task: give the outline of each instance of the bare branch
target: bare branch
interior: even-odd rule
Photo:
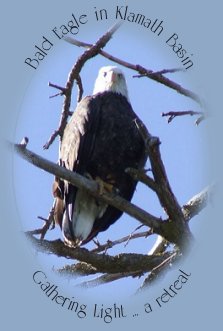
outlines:
[[[40,220],[44,221],[44,224],[41,228],[34,230],[26,232],[29,233],[31,235],[40,235],[40,239],[44,239],[45,236],[47,232],[50,228],[53,229],[54,229],[55,225],[54,218],[54,212],[55,204],[53,204],[53,206],[50,211],[47,219],[42,217],[38,216],[38,219],[42,219]]]
[[[192,111],[193,110],[190,110],[186,111],[173,111],[166,113],[162,113],[162,117],[166,117],[165,116],[169,117],[168,119],[168,123],[169,123],[174,119],[177,117],[182,116],[188,115],[192,116],[197,115],[202,115],[202,118],[204,118],[204,116],[202,112]],[[197,126],[201,121],[201,119],[198,124],[197,122],[198,120],[196,122]],[[201,118],[200,116],[199,118]]]
[[[21,148],[26,148],[28,144],[29,140],[28,137],[24,137],[20,143]]]
[[[113,274],[105,274],[89,281],[82,282],[82,283],[77,285],[77,287],[87,288],[91,288],[108,283],[119,280],[123,278],[130,277],[138,277],[142,276],[143,273],[141,272],[135,271],[137,272],[125,272]]]
[[[214,193],[215,184],[207,187],[199,193],[197,194],[193,197],[182,207],[182,211],[186,220],[189,221],[195,216],[201,212],[207,205],[208,203],[211,199]]]
[[[98,247],[93,249],[92,252],[98,253],[100,252],[107,251],[108,249],[120,244],[127,242],[128,242],[131,240],[141,238],[145,238],[152,234],[151,230],[150,230],[142,232],[131,234],[120,239],[112,241],[108,240],[107,243],[106,243],[102,245],[98,245]]]
[[[178,257],[179,257],[177,252],[174,252],[158,265],[153,269],[145,279],[143,283],[136,293],[138,293],[147,288],[155,281],[156,281],[161,278],[164,274],[164,272],[167,269],[171,268],[171,264],[172,266],[173,262],[176,262]]]
[[[59,125],[58,129],[54,131],[47,143],[44,145],[44,149],[48,149],[58,135],[62,137],[69,116],[71,100],[72,90],[75,79],[79,88],[79,94],[78,99],[82,98],[82,93],[83,89],[80,76],[80,73],[85,63],[90,59],[94,57],[99,54],[101,49],[105,46],[115,32],[119,28],[120,24],[119,22],[107,32],[94,44],[82,54],[74,65],[69,74],[67,82],[65,88],[60,88],[64,95],[64,102]],[[52,84],[51,86],[55,87],[58,85]]]
[[[52,87],[59,90],[60,92],[57,93],[49,97],[52,98],[59,96],[65,95],[66,91],[66,88],[60,86],[52,83],[50,81],[48,84],[49,87]]]
[[[159,234],[154,244],[150,250],[149,249],[148,255],[159,254],[160,254],[164,253],[170,244],[167,240],[166,240],[161,236]]]
[[[183,68],[174,68],[172,69],[164,69],[159,71],[151,72],[151,75],[162,75],[170,73],[183,72],[181,71],[185,72],[187,70]],[[133,78],[139,78],[146,77],[145,73],[144,75],[134,75]]]
[[[165,69],[158,71],[152,73],[155,75],[162,75],[170,73],[182,72],[186,72],[186,69],[182,68],[174,68],[172,69]]]
[[[150,256],[146,255],[129,253],[127,254],[120,254],[116,256],[108,256],[110,255],[92,253],[85,248],[79,248],[71,249],[67,246],[60,240],[49,241],[47,240],[41,240],[29,235],[29,233],[26,234],[38,251],[41,251],[50,254],[54,254],[58,256],[78,260],[84,262],[92,266],[97,269],[97,272],[104,273],[110,273],[112,274],[122,272],[149,271],[162,262],[166,259],[169,254],[165,254],[162,256]]]
[[[78,93],[77,102],[80,102],[82,98],[84,91],[82,82],[81,77],[79,74],[77,78],[76,77],[76,81],[78,88]]]
[[[182,207],[182,211],[184,215],[185,221],[189,222],[192,218],[198,214],[206,207],[208,203],[212,198],[214,191],[215,185],[213,185],[207,187],[199,193],[197,194],[193,197]],[[158,236],[157,240],[148,254],[150,255],[164,253],[166,249],[170,244],[168,241],[160,236]]]
[[[52,87],[61,91],[61,95],[66,94],[66,88],[60,86],[56,84],[54,84],[50,82],[48,84],[49,87]]]
[[[88,49],[93,46],[91,45],[93,44],[83,42],[73,38],[69,36],[66,36],[62,39],[65,41],[78,47],[82,47]],[[100,51],[99,55],[100,54],[102,53],[100,52],[104,52],[104,51]]]
[[[171,188],[168,180],[163,162],[161,156],[159,148],[160,142],[158,138],[152,137],[145,126],[141,121],[137,120],[136,124],[145,142],[147,152],[149,156],[154,179],[155,182],[158,188],[156,192],[160,202],[169,217],[169,230],[167,226],[165,226],[168,233],[168,236],[173,236],[170,241],[175,243],[181,247],[187,246],[187,242],[191,241],[192,237],[188,226],[185,221],[183,213],[179,204]],[[163,237],[167,240],[167,233]]]
[[[159,191],[158,190],[158,187],[154,180],[155,179],[153,179],[147,175],[146,176],[146,171],[142,169],[142,170],[130,168],[127,168],[126,171],[129,175],[131,175],[134,179],[143,183],[153,190],[155,192]]]
[[[162,72],[166,73],[169,72],[178,70],[180,69],[167,69],[162,71],[156,72],[155,72],[140,65],[136,65],[122,60],[102,50],[101,50],[97,53],[108,59],[125,67],[133,70],[137,72],[138,72],[141,77],[147,77],[172,89],[183,95],[192,99],[198,103],[201,104],[201,102],[199,96],[189,90],[184,88],[179,84],[178,84],[164,76]],[[87,48],[92,47],[92,45],[90,44],[78,41],[70,37],[65,37],[64,40],[79,47],[82,47]]]
[[[67,265],[59,269],[57,269],[57,273],[61,274],[59,275],[74,276],[72,275],[78,276],[82,275],[86,276],[95,274],[97,273],[97,269],[91,265],[85,262],[78,262],[80,263],[69,265]]]
[[[195,122],[195,126],[196,124],[197,126],[203,121],[207,118],[207,115],[203,115],[205,114],[201,115]]]

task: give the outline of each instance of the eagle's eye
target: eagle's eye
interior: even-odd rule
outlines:
[[[104,72],[103,75],[105,78],[107,76],[107,72]]]
[[[118,75],[119,80],[120,79],[122,78],[122,74],[120,72]]]

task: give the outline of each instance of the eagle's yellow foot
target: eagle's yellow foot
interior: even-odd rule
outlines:
[[[95,179],[98,184],[98,187],[99,195],[102,195],[104,193],[112,193],[114,189],[114,186],[111,184],[103,181],[100,177],[96,177]]]

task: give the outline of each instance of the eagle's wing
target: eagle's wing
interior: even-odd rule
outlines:
[[[65,128],[61,144],[60,153],[60,165],[72,171],[78,172],[80,174],[84,175],[94,147],[95,138],[100,117],[99,113],[100,109],[99,104],[94,102],[94,98],[90,97],[85,97],[77,106],[73,115]],[[62,220],[65,209],[73,204],[77,190],[74,186],[57,178],[56,177],[53,187],[53,193],[56,198],[56,202],[54,215],[57,223],[62,227]],[[72,208],[69,208],[69,218],[71,221],[72,215]]]
[[[79,173],[84,174],[87,164],[92,152],[94,145],[97,128],[100,116],[99,112],[100,108],[98,104],[95,103],[93,97],[85,97],[78,105],[75,111],[65,129],[61,145],[60,154],[60,158],[61,164],[68,169]]]

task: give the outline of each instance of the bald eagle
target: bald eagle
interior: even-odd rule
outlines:
[[[108,66],[100,69],[94,88],[92,96],[85,97],[78,105],[65,129],[60,148],[60,165],[89,178],[100,181],[111,187],[122,197],[130,201],[134,193],[137,183],[125,171],[127,167],[138,168],[144,167],[146,160],[146,156],[144,142],[136,126],[135,120],[138,118],[130,105],[125,77],[119,68],[112,66]],[[88,242],[100,232],[104,231],[122,216],[121,211],[93,197],[83,189],[79,189],[65,181],[56,178],[54,185],[55,207],[54,218],[61,228],[65,244],[74,247],[82,245]]]

